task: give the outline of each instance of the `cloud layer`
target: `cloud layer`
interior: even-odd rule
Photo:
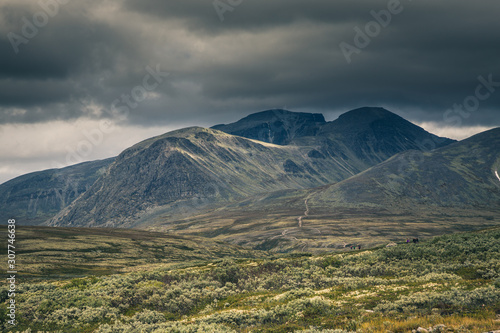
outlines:
[[[401,1],[399,13],[391,15],[390,22],[358,53],[352,54],[350,65],[338,45],[343,42],[355,46],[356,26],[364,32],[367,23],[375,20],[370,11],[380,13],[396,1],[301,1],[295,0],[226,2],[221,21],[213,2],[199,0],[187,1],[70,1],[66,4],[59,4],[55,15],[36,1],[8,1],[2,5],[0,12],[4,23],[0,36],[0,106],[2,123],[35,122],[86,117],[108,117],[107,113],[89,111],[89,105],[105,110],[117,98],[141,84],[147,66],[159,66],[172,74],[170,78],[157,88],[153,100],[146,99],[126,120],[132,123],[170,123],[188,117],[220,114],[220,120],[228,112],[245,112],[285,105],[293,109],[313,109],[327,111],[352,108],[362,105],[390,105],[409,114],[413,109],[415,119],[440,121],[444,111],[474,92],[478,76],[492,74],[495,81],[500,81],[499,42],[500,38],[499,1],[488,0],[477,3],[467,1]],[[491,124],[500,100],[499,93],[482,102],[478,111],[466,121],[471,124]],[[9,32],[22,37],[27,21],[34,25],[40,22],[41,12],[47,13],[47,21],[27,43],[19,44],[17,55],[9,38]],[[58,4],[56,0],[40,2]]]

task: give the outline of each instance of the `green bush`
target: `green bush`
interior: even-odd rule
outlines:
[[[500,231],[492,230],[487,232],[448,235],[417,244],[403,244],[370,252],[360,252],[361,255],[342,254],[319,256],[298,256],[238,262],[227,260],[184,268],[159,268],[124,274],[49,282],[20,282],[16,297],[18,324],[17,329],[21,331],[29,328],[42,331],[83,332],[236,332],[259,327],[262,332],[288,332],[292,331],[315,332],[336,332],[331,329],[354,330],[367,314],[366,310],[375,310],[371,315],[405,317],[430,314],[434,308],[445,314],[455,313],[462,314],[497,308],[500,303]],[[2,310],[6,307],[6,286],[0,286],[0,295],[3,299]],[[3,319],[0,330],[8,331]]]

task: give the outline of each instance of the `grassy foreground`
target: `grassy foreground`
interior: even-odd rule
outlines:
[[[442,236],[417,244],[402,244],[392,247],[325,255],[295,254],[279,257],[259,259],[224,259],[175,265],[129,268],[126,273],[75,278],[63,278],[47,281],[20,281],[16,298],[18,325],[12,328],[5,319],[7,293],[5,287],[0,290],[2,332],[100,332],[325,332],[411,332],[421,327],[437,332],[485,332],[500,328],[500,228],[485,231]]]
[[[210,260],[230,257],[239,258],[260,258],[267,256],[265,252],[253,250],[201,237],[183,236],[132,229],[76,228],[30,227],[22,226],[16,228],[16,243],[17,253],[16,260],[20,275],[24,280],[51,279],[107,275],[127,271],[128,268],[141,266],[148,268],[176,263],[201,263]],[[0,239],[7,240],[7,228],[1,227],[0,232]],[[0,255],[6,258],[7,246],[0,248]],[[0,266],[5,272],[7,260],[1,260]]]

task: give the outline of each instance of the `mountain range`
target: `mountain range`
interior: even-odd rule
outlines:
[[[500,169],[500,129],[494,129],[459,142],[432,134],[385,109],[365,107],[347,112],[334,121],[327,122],[321,114],[299,113],[282,110],[269,110],[253,114],[234,123],[217,125],[211,128],[191,127],[167,133],[141,142],[127,149],[115,158],[76,165],[59,170],[49,170],[22,176],[0,185],[0,204],[2,211],[27,223],[55,226],[101,227],[132,227],[209,237],[255,248],[279,251],[302,250],[320,251],[353,243],[373,245],[411,235],[421,236],[494,225],[499,222],[500,202],[500,180],[495,173]]]

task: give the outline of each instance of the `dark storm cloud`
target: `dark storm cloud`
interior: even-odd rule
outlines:
[[[89,112],[91,106],[106,109],[117,99],[141,85],[147,72],[146,66],[159,66],[171,75],[129,114],[128,122],[145,125],[197,119],[201,122],[223,122],[246,113],[275,107],[325,112],[349,109],[365,105],[381,105],[416,121],[443,121],[443,112],[475,93],[479,75],[500,82],[500,23],[498,19],[500,4],[497,0],[472,1],[401,1],[401,11],[357,54],[353,54],[349,65],[339,46],[342,41],[354,45],[355,27],[364,28],[367,22],[374,20],[369,11],[386,10],[390,1],[353,1],[245,0],[224,14],[222,23],[212,1],[125,0],[105,3],[98,1],[70,2],[32,39],[16,54],[6,34],[13,31],[20,34],[23,16],[29,18],[41,8],[33,1],[3,5],[0,11],[5,24],[0,31],[0,122],[32,122],[83,117],[111,117],[109,112]],[[479,109],[462,120],[469,125],[500,125],[497,115],[500,104],[500,88],[480,104]]]
[[[355,20],[359,15],[359,7],[370,3],[371,1],[365,0],[356,2],[344,0],[338,1],[333,6],[332,1],[324,0],[318,0],[311,2],[299,0],[277,1],[267,1],[263,0],[245,1],[232,1],[235,5],[228,1],[216,2],[218,1],[195,0],[184,3],[178,0],[174,1],[150,0],[142,1],[126,0],[125,4],[130,10],[139,11],[149,15],[166,19],[179,19],[185,22],[188,28],[200,33],[213,34],[228,33],[229,31],[240,30],[248,31],[263,30],[293,23],[297,21],[306,20],[316,23],[327,22],[341,23]],[[216,7],[221,9],[224,24],[221,23]],[[234,9],[224,10],[225,6],[219,7],[217,3],[227,4]]]
[[[20,50],[16,55],[9,37],[9,33],[13,33],[24,39],[23,27],[27,25],[22,18],[26,19],[33,25],[33,14],[43,12],[42,8],[31,6],[29,11],[17,4],[0,10],[3,19],[11,23],[3,27],[0,42],[0,49],[2,60],[0,67],[0,78],[62,79],[89,70],[101,70],[112,66],[115,52],[123,51],[124,36],[113,28],[102,22],[95,21],[81,10],[70,4],[60,7],[58,14],[50,19],[44,27],[36,28],[38,32],[32,37],[25,38],[29,41],[16,46]],[[111,50],[106,47],[112,45]]]
[[[0,41],[0,107],[4,110],[0,115],[0,123],[17,122],[24,122],[28,123],[56,119],[69,119],[87,116],[81,101],[92,95],[101,100],[103,95],[118,88],[129,78],[134,76],[136,70],[133,64],[137,58],[137,45],[128,39],[120,29],[94,17],[78,4],[71,3],[59,6],[57,15],[50,17],[46,25],[37,28],[37,33],[32,37],[23,33],[27,21],[34,25],[33,14],[45,12],[34,0],[29,6],[24,3],[13,3],[0,8],[0,14],[6,24],[1,28]],[[114,75],[109,81],[118,80],[121,84],[101,85],[110,72]],[[13,46],[12,37],[9,33],[28,41],[24,43],[14,43],[18,51]],[[120,64],[119,60],[124,58],[131,66],[127,68],[117,68]],[[10,112],[21,108],[27,112]],[[89,6],[97,3],[89,1]]]

